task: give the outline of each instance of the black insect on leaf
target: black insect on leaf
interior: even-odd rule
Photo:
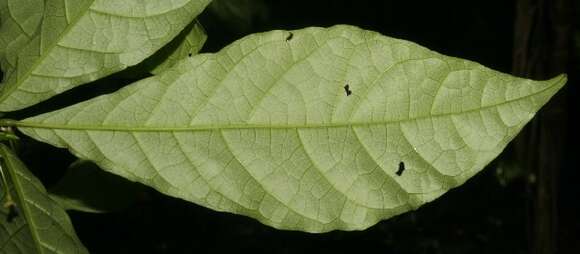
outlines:
[[[192,53],[188,53],[188,56],[191,57],[192,55]]]
[[[397,170],[396,174],[399,176],[401,176],[405,169],[405,165],[404,162],[401,161],[399,164],[398,170]]]
[[[353,93],[352,92],[350,89],[348,84],[347,83],[344,87],[345,91],[347,96],[349,96]]]
[[[291,32],[290,31],[287,37],[286,36],[286,41],[290,41],[293,37],[293,33]]]

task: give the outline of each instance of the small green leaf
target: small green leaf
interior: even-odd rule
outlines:
[[[120,210],[129,207],[137,201],[140,193],[144,190],[141,185],[126,180],[118,176],[102,171],[98,166],[91,162],[80,160],[71,165],[62,179],[53,187],[49,190],[51,197],[67,210],[74,210],[86,212],[99,213],[110,212]]]
[[[49,0],[43,1],[25,0],[0,0],[0,15],[2,19],[0,30],[0,63],[5,74],[0,91],[0,111],[11,111],[27,107],[74,87],[97,79],[137,64],[151,55],[175,37],[203,10],[210,0],[177,0],[171,1],[149,0],[79,0],[71,1]]]
[[[0,143],[0,151],[3,161],[2,167],[9,183],[11,196],[14,200],[14,205],[10,207],[2,206],[0,214],[0,253],[88,253],[76,235],[66,212],[54,201],[49,197],[41,183],[35,176],[31,174],[25,166],[10,149]],[[3,202],[7,199],[6,191],[1,190]]]
[[[201,54],[183,61],[160,75],[143,80],[110,95],[103,96],[57,111],[16,122],[7,122],[33,138],[68,149],[81,158],[94,161],[103,169],[153,187],[166,194],[182,198],[213,209],[248,215],[276,228],[321,232],[337,229],[349,230],[364,229],[382,220],[421,206],[464,182],[479,171],[502,151],[507,144],[534,115],[567,81],[564,75],[545,81],[532,81],[497,72],[470,61],[444,56],[410,42],[391,38],[350,26],[336,26],[331,28],[310,28],[293,31],[274,31],[245,37],[215,54]]]

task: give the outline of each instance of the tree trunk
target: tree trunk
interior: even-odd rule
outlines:
[[[530,194],[528,204],[528,242],[530,253],[541,254],[551,254],[557,252],[557,229],[558,221],[557,216],[558,174],[562,165],[565,143],[567,136],[566,102],[563,93],[559,93],[540,111],[532,122],[521,133],[515,140],[515,149],[517,158],[528,174],[528,189]],[[572,2],[568,0],[516,0],[516,17],[514,31],[513,73],[518,76],[526,77],[534,79],[547,79],[561,73],[565,73],[569,64],[572,28]]]

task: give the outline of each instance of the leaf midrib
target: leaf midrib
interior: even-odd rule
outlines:
[[[0,145],[0,149],[3,157],[8,171],[13,182],[14,188],[19,200],[19,204],[24,214],[23,215],[27,225],[22,225],[28,228],[34,241],[35,248],[39,253],[43,253],[40,238],[37,231],[33,229],[37,225],[31,218],[32,214],[28,205],[24,204],[26,202],[26,198],[24,196],[22,184],[19,177],[16,175],[15,168],[19,165],[14,165],[12,159],[7,158],[12,156],[9,149],[5,145]]]
[[[490,108],[497,107],[535,96],[545,92],[557,86],[562,86],[562,81],[566,79],[566,75],[561,75],[556,81],[542,89],[531,94],[502,102],[459,112],[452,112],[440,114],[423,116],[406,119],[397,119],[369,122],[346,122],[324,123],[294,124],[250,124],[246,123],[224,124],[215,124],[199,125],[180,127],[142,126],[143,127],[127,126],[103,125],[82,125],[60,124],[48,124],[40,122],[31,122],[11,120],[0,120],[0,126],[12,126],[24,128],[50,129],[69,130],[100,131],[146,132],[179,132],[202,131],[238,129],[312,129],[329,128],[360,127],[408,122],[432,118],[445,117],[455,115],[466,114],[478,111],[482,111]]]

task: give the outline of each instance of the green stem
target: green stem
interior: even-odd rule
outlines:
[[[14,205],[14,202],[11,195],[8,185],[8,180],[4,171],[4,168],[2,167],[3,161],[0,161],[0,175],[2,183],[4,189],[5,197],[4,207],[8,208]],[[5,159],[0,157],[2,160]]]

